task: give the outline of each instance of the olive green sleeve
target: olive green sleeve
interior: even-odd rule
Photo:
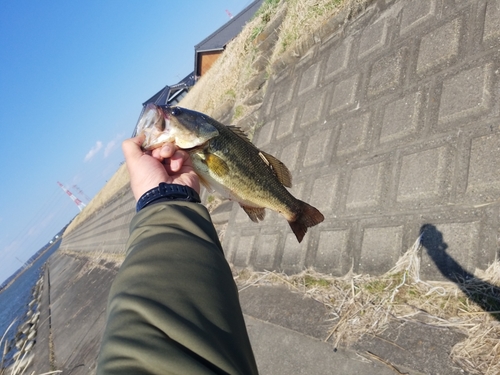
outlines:
[[[184,202],[156,203],[143,209],[132,219],[126,257],[112,285],[108,302],[108,318],[99,356],[97,374],[177,374],[181,375],[214,374],[258,374],[243,318],[236,287],[216,233],[206,208],[200,204]]]

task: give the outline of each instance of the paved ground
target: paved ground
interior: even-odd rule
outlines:
[[[248,287],[239,294],[252,344],[261,375],[297,374],[392,375],[396,370],[413,375],[420,374],[446,375],[465,374],[450,363],[448,357],[451,347],[464,337],[460,334],[448,329],[438,329],[414,323],[394,324],[381,336],[365,338],[352,348],[336,348],[329,342],[325,342],[330,324],[325,307],[316,301],[282,287],[272,286]],[[45,284],[41,304],[41,322],[37,342],[34,348],[35,360],[32,370],[37,374],[56,369],[63,370],[63,374],[84,375],[95,373],[96,361],[105,321],[106,298],[112,281],[118,269],[112,264],[102,262],[98,264],[88,260],[58,253],[51,257],[44,279]]]

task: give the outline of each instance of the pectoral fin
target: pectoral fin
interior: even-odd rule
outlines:
[[[257,222],[263,220],[265,216],[265,209],[260,207],[252,207],[244,206],[240,204],[241,207],[247,214],[253,222]]]
[[[213,154],[207,153],[209,154],[205,154],[205,158],[204,161],[210,171],[219,177],[223,177],[229,173],[229,168],[227,164],[224,160]]]

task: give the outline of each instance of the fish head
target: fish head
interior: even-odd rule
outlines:
[[[160,106],[150,103],[146,107],[137,125],[136,131],[136,135],[144,134],[145,139],[141,147],[145,150],[149,150],[160,147],[167,142],[173,143],[178,147],[182,149],[191,149],[202,145],[219,134],[218,130],[206,120],[205,116],[197,112],[180,107]]]

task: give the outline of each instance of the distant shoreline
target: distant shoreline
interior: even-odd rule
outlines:
[[[62,240],[62,236],[61,236],[43,251],[39,253],[37,257],[30,261],[30,263],[19,271],[18,272],[14,278],[9,281],[6,285],[1,287],[0,290],[0,294],[4,292],[7,289],[22,275],[41,257],[47,252],[51,249]]]

